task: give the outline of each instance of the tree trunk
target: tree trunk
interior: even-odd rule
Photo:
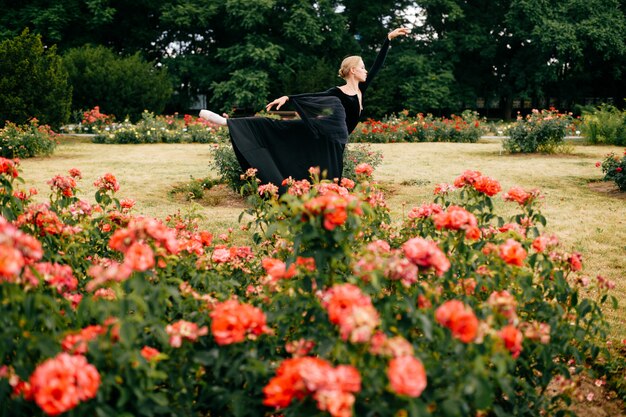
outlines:
[[[504,121],[508,122],[512,120],[512,98],[509,96],[505,96],[502,98],[503,108],[503,115]]]

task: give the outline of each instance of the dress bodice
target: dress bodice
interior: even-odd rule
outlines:
[[[359,121],[361,113],[361,106],[357,95],[349,95],[342,91],[339,87],[335,86],[325,91],[316,93],[308,93],[289,96],[290,100],[296,102],[300,99],[304,99],[308,97],[314,97],[333,96],[339,99],[345,111],[345,121],[348,134],[352,132],[356,127]],[[361,92],[361,100],[364,100],[365,94],[370,84],[383,65],[390,45],[389,39],[385,37],[385,41],[382,46],[373,65],[369,70],[368,75],[365,82],[359,83],[359,88]]]

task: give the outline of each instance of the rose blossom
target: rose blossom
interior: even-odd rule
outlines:
[[[102,192],[107,191],[111,191],[115,192],[119,191],[120,186],[115,176],[111,173],[107,173],[100,177],[92,184]]]
[[[100,325],[91,325],[84,328],[77,333],[66,335],[61,343],[61,346],[64,351],[74,354],[76,353],[83,354],[87,353],[87,346],[90,341],[95,339],[99,336],[107,332],[107,328]]]
[[[435,313],[435,318],[437,322],[451,330],[453,336],[465,343],[469,343],[476,338],[478,331],[478,320],[472,310],[462,302],[458,300],[449,300],[438,307]]]
[[[125,252],[124,263],[134,271],[145,271],[155,266],[154,253],[150,246],[144,243],[138,242],[133,242]]]
[[[149,362],[158,360],[157,359],[158,355],[160,355],[160,352],[156,349],[149,346],[145,346],[141,349],[140,353],[145,360]]]
[[[166,325],[166,332],[170,337],[169,342],[172,347],[179,348],[182,344],[183,338],[188,340],[194,342],[198,339],[198,337],[206,335],[208,331],[207,325],[199,328],[197,324],[183,320],[179,320],[173,324]]]
[[[523,262],[527,255],[526,251],[524,249],[519,242],[513,239],[508,239],[505,243],[499,246],[499,256],[508,264],[522,266]]]
[[[571,271],[576,272],[576,271],[580,271],[582,268],[582,256],[579,252],[575,252],[568,256],[568,261]]]
[[[516,309],[517,303],[514,296],[505,290],[501,291],[495,291],[491,293],[487,301],[488,305],[508,319],[513,319],[516,315]]]
[[[424,366],[419,359],[412,356],[402,356],[390,360],[387,372],[391,387],[394,392],[399,395],[405,395],[414,398],[418,398],[427,386],[427,378]]]
[[[444,212],[437,213],[433,215],[433,220],[436,227],[439,230],[443,228],[454,230],[464,229],[464,230],[478,226],[477,225],[477,221],[475,216],[462,207],[452,205],[447,208],[448,209]]]
[[[225,246],[221,245],[220,247],[215,247],[214,251],[211,257],[211,260],[216,263],[225,263],[229,261],[230,259],[230,252]]]
[[[355,186],[355,182],[348,178],[342,178],[340,184],[343,187],[349,189],[353,189]]]
[[[7,175],[13,178],[17,178],[19,174],[17,167],[19,163],[9,159],[2,157],[0,157],[0,174],[9,174]]]
[[[407,215],[408,219],[425,218],[430,217],[431,215],[443,212],[443,208],[439,204],[433,203],[428,204],[424,204],[419,207],[413,207]]]
[[[266,183],[268,184],[259,185],[258,190],[259,195],[264,196],[264,195],[271,196],[278,196],[278,192],[279,190],[277,186],[271,183]]]
[[[375,328],[380,324],[380,318],[377,312],[373,306],[370,298],[366,295],[355,285],[346,283],[347,284],[337,284],[325,292],[322,296],[322,304],[328,313],[331,323],[336,324],[340,327],[340,332],[342,339],[346,340],[350,339],[354,343],[358,343],[367,342],[371,337]]]
[[[89,364],[84,356],[80,355],[72,356],[66,353],[62,353],[53,358],[47,360],[38,366],[30,377],[30,383],[33,397],[38,406],[47,414],[53,416],[63,413],[76,407],[79,403],[95,397],[101,381],[99,373],[93,365]]]
[[[350,417],[352,413],[352,407],[354,403],[354,393],[359,392],[361,388],[361,378],[357,369],[348,365],[340,365],[334,368],[324,359],[311,357],[285,359],[279,367],[276,374],[263,389],[264,397],[263,404],[272,407],[282,408],[286,407],[295,399],[301,400],[310,394],[316,400],[318,409],[324,411],[328,411],[332,417]]]
[[[405,242],[402,246],[405,256],[419,267],[433,267],[437,275],[442,276],[450,267],[450,263],[445,255],[434,242],[421,238],[412,238]]]
[[[314,341],[301,338],[297,340],[289,342],[285,344],[285,348],[286,352],[291,353],[293,357],[303,357],[309,354],[310,351],[314,348],[316,343]]]
[[[77,185],[76,180],[72,177],[64,177],[60,175],[57,175],[47,182],[50,186],[52,190],[57,189],[61,192],[64,197],[70,197],[74,196],[74,192]]]
[[[371,176],[373,172],[373,168],[369,164],[365,163],[361,163],[356,166],[355,169],[356,174],[363,174],[367,176]]]
[[[234,299],[230,300],[216,304],[210,314],[212,320],[211,327],[211,331],[216,341],[220,345],[225,345],[242,342],[246,337],[253,338],[262,334],[272,333],[266,325],[266,317],[262,310],[251,305],[242,303]]]
[[[467,170],[454,180],[454,186],[459,189],[465,185],[470,185],[474,184],[477,179],[482,176],[481,172],[477,171]]]
[[[499,337],[501,338],[504,343],[505,348],[511,352],[513,358],[518,358],[522,350],[522,345],[523,337],[522,332],[512,325],[507,325],[498,332]]]
[[[516,186],[510,188],[503,196],[504,201],[512,201],[516,202],[520,205],[524,205],[532,198],[533,194],[527,192],[520,187]]]
[[[293,277],[296,273],[296,264],[292,263],[288,269],[284,262],[280,260],[272,258],[264,258],[262,261],[262,265],[266,272],[271,278],[273,282],[277,281],[281,279],[288,279]]]
[[[485,176],[481,176],[476,179],[473,185],[476,190],[489,196],[493,196],[501,191],[501,187],[498,181],[492,178]]]

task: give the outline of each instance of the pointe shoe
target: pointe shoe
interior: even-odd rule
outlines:
[[[199,117],[204,119],[215,124],[223,126],[227,124],[225,118],[211,111],[204,109],[199,112]]]

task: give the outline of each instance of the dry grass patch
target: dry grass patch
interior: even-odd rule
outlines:
[[[510,155],[502,153],[500,142],[491,141],[473,144],[439,143],[387,144],[371,145],[384,153],[384,159],[374,176],[388,190],[388,202],[394,218],[398,220],[413,206],[432,199],[434,184],[451,181],[466,169],[478,170],[500,181],[504,190],[514,185],[530,188],[539,188],[545,196],[543,212],[548,220],[548,232],[557,234],[565,246],[582,253],[586,272],[591,277],[601,275],[616,282],[617,287],[614,293],[620,301],[626,299],[626,195],[599,181],[603,175],[594,164],[610,151],[622,151],[618,147],[574,146],[571,155]],[[115,174],[121,184],[120,196],[136,199],[138,213],[161,218],[168,214],[194,211],[204,216],[204,226],[218,233],[230,227],[238,228],[237,219],[244,206],[243,200],[225,187],[215,187],[207,192],[201,200],[191,201],[169,196],[171,189],[194,178],[217,177],[209,168],[210,144],[97,145],[81,139],[67,139],[58,147],[54,156],[21,161],[27,185],[39,188],[42,200],[48,196],[46,181],[56,174],[65,174],[71,168],[79,168],[83,174],[84,198],[92,198],[94,191],[90,184],[99,176],[107,172]],[[625,306],[623,302],[616,311],[606,311],[615,338],[626,338]],[[499,213],[512,208],[496,199]]]

